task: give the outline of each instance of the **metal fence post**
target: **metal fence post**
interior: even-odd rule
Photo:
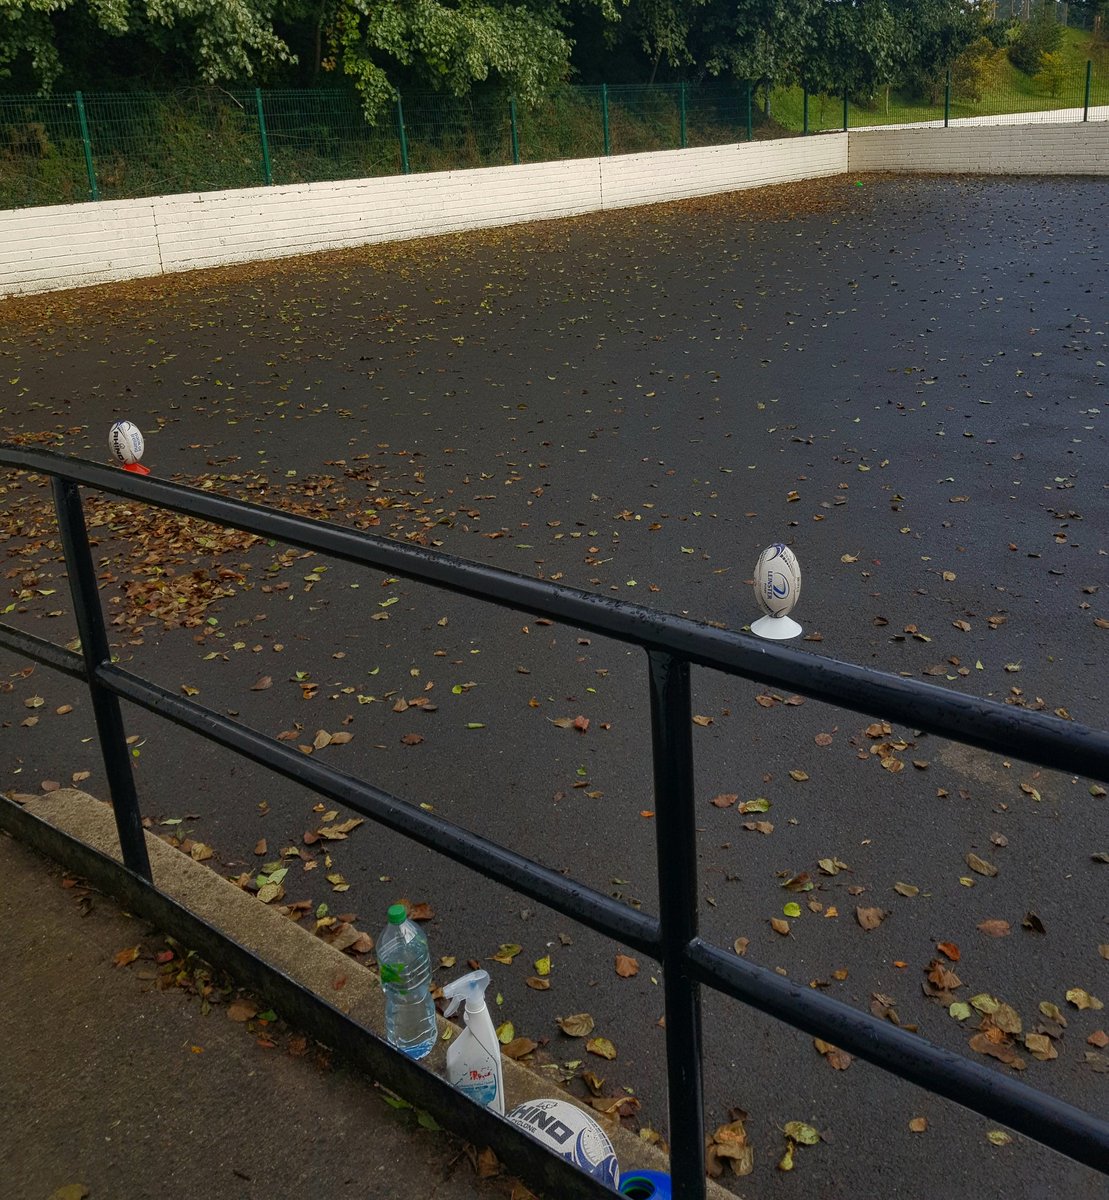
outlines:
[[[702,1200],[705,1194],[703,1085],[700,987],[683,964],[686,947],[697,934],[697,865],[689,662],[664,652],[648,651],[659,895],[665,1009],[671,1175],[674,1200]]]
[[[99,201],[100,197],[93,161],[91,144],[82,91],[77,91],[75,95],[76,107],[83,146],[89,188],[92,201]]]
[[[266,125],[264,116],[261,89],[256,87],[255,92],[256,106],[261,145],[265,185],[272,186],[273,182],[272,167]]]
[[[746,87],[746,132],[748,141],[753,141],[753,83],[748,81]]]
[[[1083,116],[1083,122],[1088,122],[1089,116],[1092,76],[1092,60],[1088,59],[1086,65]]]
[[[803,84],[803,135],[808,135],[809,131],[809,93],[807,84]]]
[[[108,782],[124,865],[149,882],[152,877],[139,806],[118,698],[95,678],[96,668],[111,661],[79,489],[75,483],[54,477],[51,483],[68,577],[100,747]]]
[[[679,96],[680,104],[680,148],[687,148],[687,123],[686,92],[686,84],[683,80],[680,84]]]
[[[951,72],[948,68],[945,78],[944,101],[944,126],[946,129],[949,125],[950,117],[951,83]]]
[[[519,165],[520,161],[520,155],[516,103],[514,97],[510,97],[509,103],[511,131],[511,141],[513,161],[514,165]]]
[[[601,84],[602,113],[603,135],[603,154],[608,157],[611,153],[608,96],[607,84]]]
[[[400,93],[396,97],[395,109],[402,164],[402,169],[404,174],[410,173],[410,163],[407,137]]]
[[[849,126],[849,91],[845,84],[843,91],[843,131],[847,133]]]

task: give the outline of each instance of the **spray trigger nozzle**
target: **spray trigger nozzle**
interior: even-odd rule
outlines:
[[[442,994],[451,1001],[443,1014],[450,1018],[465,998],[467,1010],[476,1012],[484,1007],[484,993],[490,982],[490,975],[485,970],[476,970],[442,987]]]

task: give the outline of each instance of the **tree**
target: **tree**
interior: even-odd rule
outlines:
[[[530,8],[520,4],[443,0],[338,0],[327,28],[325,69],[338,70],[352,79],[371,121],[395,95],[399,77],[423,86],[463,95],[475,84],[494,77],[522,100],[533,100],[568,75],[571,45],[561,8],[556,2]]]
[[[807,44],[798,64],[799,79],[813,92],[838,93],[845,89],[859,101],[867,101],[884,85],[890,81],[898,65],[898,33],[893,16],[885,0],[826,0],[813,15],[809,28]]]
[[[951,82],[953,94],[963,99],[977,102],[998,84],[1002,54],[988,36],[982,36],[968,46],[956,59],[951,68]]]
[[[958,57],[981,33],[989,18],[986,4],[966,5],[960,0],[889,0],[896,15],[901,43],[899,50],[902,82],[911,91],[928,98],[930,103],[936,103],[942,93],[946,74]]]
[[[1036,82],[1047,91],[1051,98],[1056,98],[1068,79],[1070,73],[1062,54],[1049,52],[1042,55],[1040,72],[1034,77]]]
[[[32,83],[48,91],[67,68],[68,62],[95,53],[97,44],[123,39],[136,43],[146,55],[151,47],[180,60],[192,76],[211,83],[250,78],[265,64],[287,61],[292,57],[288,47],[273,29],[274,0],[4,0],[0,10],[0,75],[9,76],[17,65]]]
[[[1023,24],[1017,38],[1010,47],[1008,52],[1010,60],[1018,69],[1032,77],[1040,71],[1044,55],[1058,50],[1063,36],[1062,27],[1056,23],[1053,6],[1049,9],[1047,4],[1042,4],[1029,21]]]

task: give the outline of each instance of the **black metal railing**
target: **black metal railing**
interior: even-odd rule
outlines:
[[[417,547],[42,450],[0,445],[0,464],[50,477],[82,646],[79,655],[0,622],[0,646],[88,682],[125,865],[153,885],[119,707],[121,697],[269,768],[580,923],[658,960],[663,969],[673,1195],[679,1200],[699,1200],[705,1193],[700,987],[710,987],[995,1121],[1100,1172],[1109,1174],[1109,1122],[701,940],[698,931],[690,665],[700,666],[770,685],[1046,767],[1109,781],[1109,733],[792,649]],[[561,622],[644,648],[648,657],[654,774],[659,916],[649,916],[405,801],[111,663],[79,491],[81,485],[379,570],[483,601]],[[482,1109],[473,1119],[493,1128],[499,1119]],[[413,1079],[424,1069],[405,1063]]]

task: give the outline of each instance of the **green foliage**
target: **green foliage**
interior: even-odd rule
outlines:
[[[475,84],[494,78],[525,101],[534,99],[567,76],[571,44],[553,12],[539,13],[517,5],[429,0],[378,3],[374,0],[342,0],[335,12],[328,34],[329,57],[323,62],[326,69],[338,69],[353,80],[369,120],[375,120],[395,95],[398,69],[419,85],[430,86],[462,96]]]
[[[1028,75],[1034,76],[1041,70],[1043,55],[1056,52],[1060,47],[1063,37],[1063,28],[1055,21],[1054,8],[1045,4],[1036,10],[1031,20],[1022,25],[1016,39],[1009,47],[1008,56],[1014,66]]]
[[[1064,56],[1056,52],[1048,52],[1042,55],[1040,70],[1035,77],[1035,81],[1054,99],[1058,97],[1070,74]]]
[[[10,75],[16,64],[46,92],[63,74],[69,60],[81,61],[92,49],[118,41],[134,43],[137,49],[152,45],[160,49],[171,63],[187,64],[192,77],[209,83],[251,78],[262,65],[292,60],[291,51],[273,29],[274,0],[2,0],[0,7],[0,74]]]
[[[977,39],[960,54],[951,67],[952,95],[961,99],[977,102],[985,95],[997,91],[1001,75],[1001,52],[987,35]]]

